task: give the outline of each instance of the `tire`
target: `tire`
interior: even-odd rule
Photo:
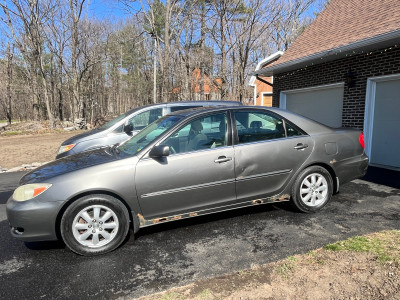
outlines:
[[[330,173],[325,168],[318,166],[312,166],[303,170],[299,175],[292,188],[292,195],[291,199],[294,206],[302,212],[316,212],[322,209],[331,199],[333,191],[333,182]]]
[[[107,195],[90,195],[81,198],[72,203],[65,211],[61,219],[60,230],[63,241],[69,249],[78,254],[86,256],[91,256],[103,254],[110,252],[117,248],[125,239],[129,230],[129,213],[122,202],[111,196]]]

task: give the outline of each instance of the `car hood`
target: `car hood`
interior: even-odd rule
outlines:
[[[97,134],[103,131],[104,130],[96,129],[92,129],[92,130],[78,134],[66,140],[61,144],[62,146],[76,143],[77,141],[83,139],[84,141],[86,137],[93,136],[94,139],[95,138],[93,135]],[[87,139],[91,139],[92,137],[91,137]]]
[[[20,179],[20,185],[31,183],[40,182],[42,183],[51,178],[71,172],[101,164],[110,162],[125,158],[125,157],[109,150],[111,148],[104,148],[95,150],[84,152],[74,155],[69,156],[53,161],[34,170],[28,173]]]

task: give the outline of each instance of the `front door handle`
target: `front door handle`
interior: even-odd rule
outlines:
[[[233,160],[232,159],[231,157],[221,156],[219,156],[218,159],[214,160],[215,163],[221,163],[229,161]]]
[[[308,145],[306,144],[299,143],[293,148],[297,150],[302,150],[308,147]]]

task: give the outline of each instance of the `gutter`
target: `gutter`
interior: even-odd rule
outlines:
[[[255,71],[259,71],[262,66],[271,62],[277,59],[283,55],[283,53],[282,51],[278,51],[276,52],[264,59],[259,62],[256,67]],[[250,80],[249,81],[249,86],[253,87],[253,101],[255,106],[256,104],[257,93],[256,89],[257,85],[255,84],[255,80],[257,79],[264,83],[269,84],[267,85],[273,86],[272,84],[262,79],[257,75],[258,76],[251,76]],[[249,74],[252,75],[252,73]]]
[[[373,37],[339,47],[331,49],[287,62],[275,65],[251,73],[248,75],[256,76],[260,75],[265,77],[272,76],[277,73],[294,70],[303,67],[312,62],[316,64],[335,59],[345,57],[347,53],[354,50],[363,49],[367,51],[382,48],[389,45],[395,45],[396,43],[400,43],[400,27],[399,29]]]

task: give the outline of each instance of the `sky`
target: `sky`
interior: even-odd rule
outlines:
[[[106,19],[111,22],[115,23],[123,21],[129,18],[135,12],[141,10],[141,5],[139,0],[86,0],[85,7],[85,13],[89,18],[93,18],[101,20]],[[326,0],[316,0],[316,2],[310,7],[306,13],[306,15],[311,16],[322,7],[322,3],[326,2]],[[6,33],[8,30],[4,23],[0,25],[0,48],[4,48],[5,43],[7,42]],[[147,0],[144,0],[143,3],[147,3]]]
[[[129,18],[133,11],[138,11],[142,8],[139,1],[121,0],[87,0],[87,12],[89,17],[93,17],[99,19],[108,19],[113,22]],[[319,10],[322,6],[321,3],[323,3],[327,0],[316,0],[316,2],[307,10],[306,15],[313,16],[314,12]],[[129,2],[129,7],[125,4]],[[143,1],[144,3],[148,1]]]
[[[88,17],[93,17],[99,19],[108,19],[112,21],[120,21],[118,20],[129,18],[133,11],[138,11],[141,7],[139,1],[129,1],[109,0],[87,0],[86,13],[90,16]],[[125,3],[129,3],[129,8]]]

